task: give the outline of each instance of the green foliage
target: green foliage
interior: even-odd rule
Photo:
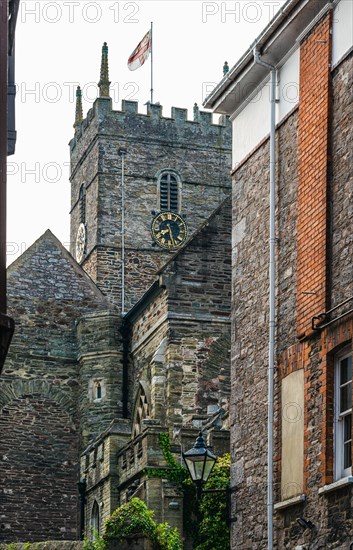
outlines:
[[[183,494],[184,508],[184,525],[186,533],[192,538],[194,550],[227,550],[230,546],[230,533],[227,524],[227,497],[226,490],[229,485],[230,475],[230,455],[227,454],[217,460],[210,477],[204,487],[204,491],[212,489],[223,490],[218,493],[204,493],[198,508],[197,506],[195,485],[190,478],[186,469],[177,462],[171,452],[169,435],[161,432],[159,439],[164,458],[169,468],[160,470],[154,469],[147,470],[150,477],[163,477],[178,485]]]
[[[177,529],[172,529],[167,522],[156,526],[156,531],[155,536],[158,550],[182,550],[182,544],[181,540],[180,535]]]
[[[148,469],[147,473],[149,477],[156,477],[165,478],[172,482],[179,484],[182,489],[182,482],[187,479],[188,475],[187,470],[176,461],[171,451],[169,434],[165,433],[159,433],[159,440],[163,455],[166,462],[169,468],[163,469]]]
[[[105,550],[106,546],[106,544],[104,540],[100,537],[98,531],[94,529],[93,530],[92,535],[93,535],[91,540],[90,540],[86,538],[84,539],[84,543],[83,550]]]
[[[166,523],[157,525],[153,519],[154,512],[149,510],[143,501],[137,498],[132,498],[129,502],[117,508],[106,522],[103,540],[105,544],[109,541],[113,540],[122,542],[130,536],[138,534],[145,534],[152,542],[155,550],[182,550],[182,545],[180,535],[177,529],[173,529]],[[95,550],[95,547],[84,547],[84,550]],[[97,550],[101,550],[100,546]]]
[[[226,490],[229,485],[230,473],[230,455],[227,454],[222,457],[218,458],[208,482],[204,485],[204,490],[220,489],[225,491],[218,493],[204,493],[200,505],[200,519],[197,539],[194,546],[195,550],[226,550],[230,548],[230,533],[227,524],[227,497]]]
[[[153,520],[154,511],[149,511],[144,502],[137,498],[132,498],[129,502],[117,508],[106,522],[105,527],[105,533],[103,538],[105,541],[116,540],[120,542],[125,539],[127,536],[139,533],[145,534],[152,539],[155,531],[155,523]]]

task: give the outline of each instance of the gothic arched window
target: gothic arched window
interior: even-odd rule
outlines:
[[[136,401],[134,417],[133,430],[133,437],[137,436],[141,433],[142,429],[142,421],[149,416],[149,405],[146,394],[144,388],[140,385]]]
[[[86,191],[85,184],[82,184],[80,188],[79,197],[79,211],[80,223],[86,224]]]
[[[160,210],[166,210],[174,212],[179,212],[181,204],[181,192],[180,194],[181,186],[180,179],[177,174],[171,171],[163,171],[160,176],[158,184],[159,186],[159,206]]]
[[[97,501],[94,501],[94,503],[92,509],[90,521],[91,532],[92,536],[96,533],[99,535],[100,531],[100,520],[99,507]]]

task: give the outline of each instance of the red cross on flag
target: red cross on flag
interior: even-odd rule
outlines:
[[[148,58],[151,50],[152,41],[151,38],[151,30],[146,33],[146,34],[131,55],[128,60],[128,68],[132,71],[136,70],[143,65]]]

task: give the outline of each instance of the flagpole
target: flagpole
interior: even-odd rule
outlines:
[[[151,95],[151,104],[153,104],[153,22],[151,22],[151,62],[151,91],[150,89]]]

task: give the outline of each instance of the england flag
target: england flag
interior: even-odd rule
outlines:
[[[131,55],[128,60],[128,68],[132,71],[136,70],[143,65],[148,58],[150,53],[152,44],[151,35],[151,30],[147,32],[147,33],[138,45]]]

